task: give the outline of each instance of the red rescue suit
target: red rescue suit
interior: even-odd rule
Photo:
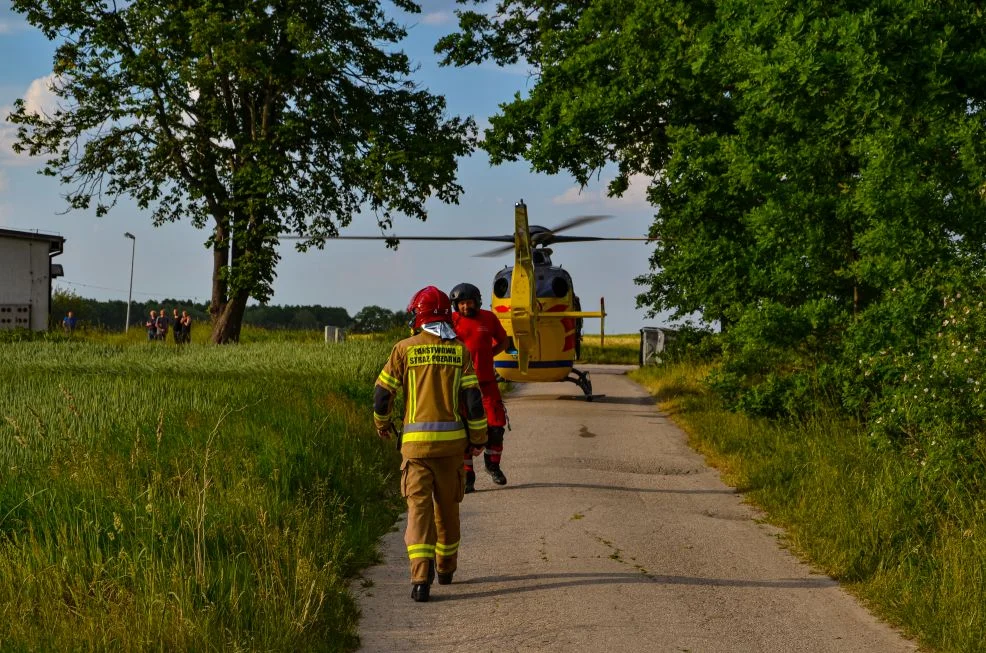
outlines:
[[[452,323],[457,336],[463,342],[470,353],[479,382],[489,428],[506,426],[506,415],[496,379],[493,363],[493,350],[506,342],[508,336],[493,312],[477,308],[476,316],[468,318],[458,311],[452,315]],[[494,446],[500,444],[492,440],[488,443]]]

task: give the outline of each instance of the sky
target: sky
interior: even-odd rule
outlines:
[[[56,233],[66,238],[65,253],[55,259],[66,271],[56,286],[96,300],[127,299],[132,252],[134,256],[133,300],[184,298],[207,301],[211,293],[211,253],[203,246],[210,234],[185,222],[153,227],[149,213],[123,200],[106,216],[96,217],[94,211],[66,211],[65,190],[56,179],[37,174],[43,160],[12,152],[15,129],[5,119],[17,97],[38,108],[52,107],[54,98],[48,87],[54,45],[5,3],[0,9],[0,227]],[[512,262],[512,254],[490,259],[474,256],[496,245],[482,242],[427,243],[406,241],[394,252],[380,241],[329,241],[323,250],[296,252],[291,243],[283,243],[271,304],[343,306],[353,315],[366,305],[403,309],[416,289],[433,284],[447,291],[460,282],[471,282],[480,288],[488,308],[493,274]],[[528,206],[529,223],[550,228],[580,214],[608,214],[611,219],[565,232],[571,235],[645,237],[656,210],[645,202],[646,179],[636,178],[623,198],[606,198],[604,189],[614,174],[605,170],[584,189],[568,174],[550,176],[533,172],[525,161],[491,167],[485,153],[479,151],[459,161],[459,184],[465,189],[456,206],[429,200],[427,222],[399,215],[390,233],[400,236],[512,234],[514,204],[522,199]],[[456,29],[454,0],[422,0],[422,14],[400,17],[408,28],[408,37],[400,46],[419,67],[414,79],[427,89],[446,98],[449,115],[472,116],[482,128],[515,93],[527,93],[532,82],[523,65],[503,69],[491,64],[461,68],[441,68],[433,51],[435,41]],[[554,247],[553,262],[569,271],[585,310],[597,310],[601,296],[606,298],[606,333],[634,333],[644,326],[660,326],[666,322],[660,317],[647,319],[645,310],[636,308],[635,296],[642,290],[632,280],[647,271],[652,245],[644,242],[565,243]],[[342,235],[380,235],[372,214],[356,216]],[[586,320],[586,333],[598,333],[598,321]],[[123,236],[128,230],[137,238],[134,244]]]

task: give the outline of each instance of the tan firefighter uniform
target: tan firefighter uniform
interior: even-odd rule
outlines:
[[[480,446],[487,441],[487,425],[478,382],[469,353],[460,340],[445,340],[423,331],[396,344],[376,383],[374,402],[374,422],[378,430],[390,430],[394,399],[398,389],[403,388],[405,408],[402,442],[401,491],[407,502],[408,518],[405,540],[410,561],[412,583],[429,583],[430,562],[434,559],[439,575],[455,572],[460,541],[459,503],[463,499],[464,486],[463,453],[469,444]],[[465,426],[460,415],[465,415]]]

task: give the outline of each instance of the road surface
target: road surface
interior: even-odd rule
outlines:
[[[685,434],[655,408],[647,392],[625,376],[626,367],[588,366],[596,393],[607,395],[590,403],[577,398],[578,390],[571,384],[522,384],[506,400],[513,429],[507,433],[503,465],[509,484],[495,487],[477,463],[477,492],[466,496],[462,506],[463,535],[458,569],[452,586],[433,585],[430,603],[412,602],[402,522],[381,542],[385,562],[368,570],[354,586],[362,611],[360,634],[363,651],[468,652],[505,651],[687,651],[702,652],[775,651],[888,652],[916,650],[916,646],[873,617],[830,578],[812,571],[779,545],[777,529],[761,523],[756,512],[687,446]]]

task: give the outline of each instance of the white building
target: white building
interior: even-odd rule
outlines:
[[[52,263],[52,257],[62,254],[65,239],[61,236],[32,232],[0,229],[0,330],[23,328],[39,331],[48,329],[51,299],[52,279],[62,275],[62,266]]]

